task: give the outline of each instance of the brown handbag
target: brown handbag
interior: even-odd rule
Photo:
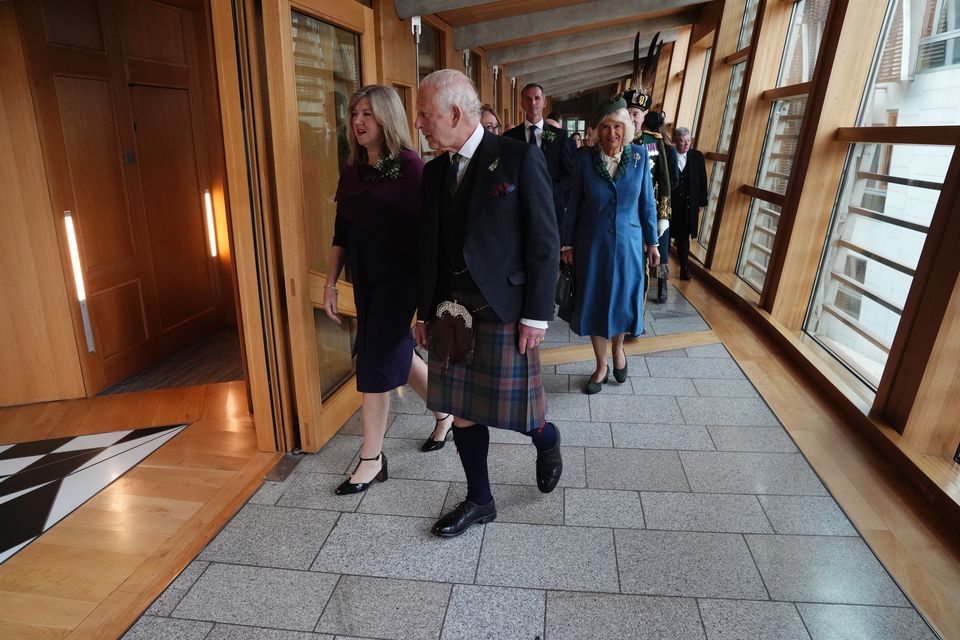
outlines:
[[[463,306],[455,301],[446,301],[438,305],[435,318],[431,326],[431,350],[439,357],[442,362],[441,374],[445,374],[450,363],[469,365],[472,361],[474,348],[473,315]]]

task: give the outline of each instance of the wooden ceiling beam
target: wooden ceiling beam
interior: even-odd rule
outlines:
[[[454,47],[459,50],[522,38],[547,34],[573,27],[588,26],[593,23],[622,19],[636,20],[647,14],[698,4],[703,0],[594,0],[571,6],[566,6],[464,25],[454,28]]]
[[[510,76],[534,77],[543,72],[563,68],[565,72],[574,73],[588,70],[592,67],[599,67],[633,60],[633,40],[624,38],[620,41],[597,47],[589,47],[568,51],[553,55],[518,62],[507,67]],[[678,35],[676,30],[661,32],[661,39],[665,42],[674,42]]]
[[[448,11],[495,3],[499,0],[395,0],[395,7],[398,17],[402,20],[415,16],[421,16],[433,14],[443,11]]]
[[[522,78],[523,83],[536,82],[544,87],[545,93],[548,88],[580,81],[590,81],[596,78],[604,79],[614,77],[619,78],[632,74],[633,64],[631,60],[625,62],[574,72],[569,72],[564,68],[559,68],[549,72],[545,72],[539,76],[526,76]]]
[[[563,52],[593,47],[601,55],[615,53],[626,47],[632,51],[634,35],[640,30],[642,40],[650,38],[657,32],[694,24],[699,16],[699,9],[659,17],[646,19],[638,18],[614,26],[589,30],[553,38],[541,38],[529,43],[495,48],[486,48],[486,57],[488,64],[497,65],[515,63],[533,58],[555,55]]]

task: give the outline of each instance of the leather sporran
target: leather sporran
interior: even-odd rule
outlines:
[[[431,327],[431,335],[432,343],[431,348],[442,362],[441,374],[445,374],[450,363],[469,365],[472,361],[474,348],[474,340],[473,319],[472,315],[465,307],[454,301],[446,301],[438,305],[435,318]]]
[[[562,307],[567,307],[572,306],[574,299],[574,274],[572,265],[560,262],[559,275],[556,287],[555,298],[555,302]]]

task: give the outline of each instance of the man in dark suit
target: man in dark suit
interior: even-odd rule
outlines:
[[[679,171],[679,179],[671,192],[672,208],[672,234],[677,248],[678,258],[681,267],[680,279],[688,281],[691,277],[688,268],[690,238],[697,238],[700,212],[707,203],[707,181],[704,156],[698,151],[691,148],[691,131],[686,127],[677,127],[674,132],[674,141],[678,156],[677,163]]]
[[[526,118],[523,123],[505,132],[505,136],[538,146],[544,154],[552,183],[554,208],[559,226],[567,201],[574,168],[574,153],[575,145],[570,144],[565,130],[544,121],[543,112],[545,100],[542,87],[534,83],[525,85],[521,92],[521,104]]]
[[[481,104],[472,83],[460,72],[447,69],[432,73],[422,80],[418,94],[416,124],[438,156],[424,167],[418,319],[414,334],[419,345],[429,350],[427,406],[454,415],[453,435],[467,480],[467,497],[433,526],[433,533],[444,538],[459,535],[472,524],[489,522],[497,516],[487,471],[488,425],[528,434],[537,448],[536,476],[538,488],[544,493],[554,490],[562,471],[559,431],[545,420],[546,401],[541,382],[539,348],[553,314],[559,255],[559,234],[551,197],[551,185],[543,154],[532,146],[490,134],[480,124]],[[464,356],[451,345],[472,344],[472,352]],[[461,339],[470,328],[473,339]]]

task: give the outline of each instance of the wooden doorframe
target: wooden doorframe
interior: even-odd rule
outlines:
[[[296,10],[358,35],[360,43],[361,85],[377,82],[376,43],[373,10],[358,3],[329,0],[265,0],[262,4],[264,31],[264,44],[271,133],[271,146],[275,166],[274,177],[287,313],[287,324],[291,353],[290,366],[293,376],[301,446],[304,451],[317,451],[361,405],[361,396],[350,380],[323,402],[321,397],[313,299],[321,300],[326,278],[324,274],[311,273],[303,212],[303,185],[299,165],[300,147],[293,53],[291,11]],[[354,316],[352,285],[339,281],[341,313]]]

